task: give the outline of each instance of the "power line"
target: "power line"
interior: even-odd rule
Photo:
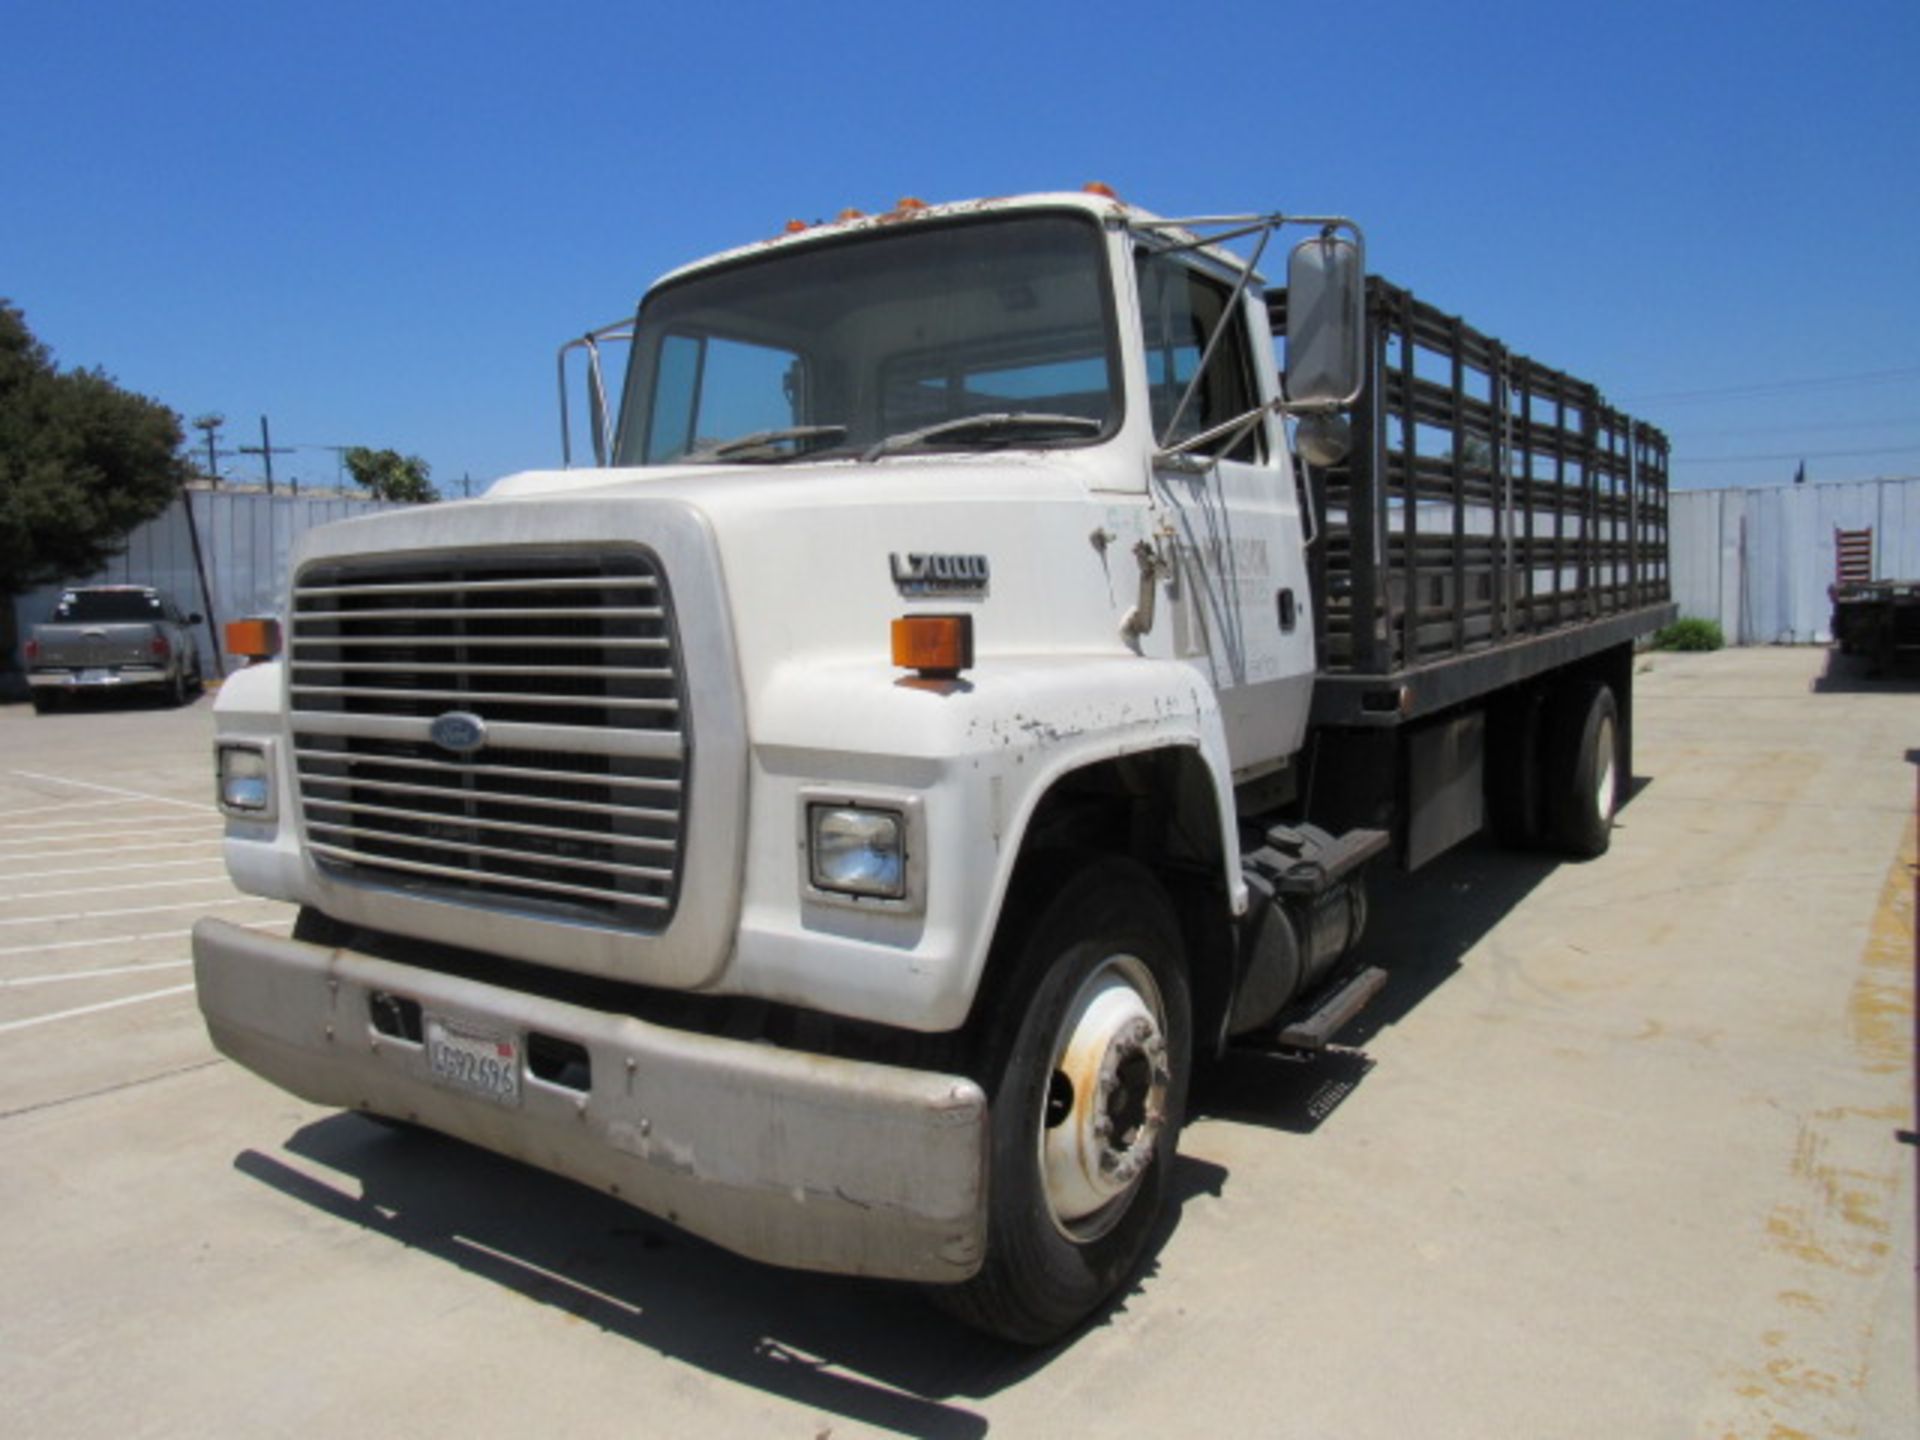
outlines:
[[[1806,451],[1793,451],[1764,454],[1700,457],[1674,456],[1674,464],[1696,465],[1867,457],[1894,454],[1920,453],[1920,445],[1840,450],[1822,452]]]
[[[1807,432],[1862,431],[1906,428],[1911,429],[1920,424],[1920,419],[1910,415],[1905,417],[1874,420],[1815,422],[1805,422],[1788,425],[1740,426],[1695,431],[1689,428],[1686,433],[1690,439],[1790,434],[1798,434]]]
[[[1641,393],[1622,397],[1622,403],[1677,403],[1703,400],[1753,398],[1862,384],[1884,383],[1896,380],[1920,377],[1920,366],[1796,380],[1753,382],[1732,386],[1684,391]]]

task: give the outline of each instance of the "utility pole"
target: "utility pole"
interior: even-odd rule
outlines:
[[[261,445],[257,447],[240,446],[237,452],[243,454],[260,454],[263,458],[267,493],[271,495],[274,491],[272,456],[276,453],[293,454],[292,448],[283,447],[277,450],[271,444],[267,417],[263,414],[260,418],[261,434]]]
[[[207,570],[190,492],[183,487],[180,496],[187,524],[196,575],[198,579],[209,637],[215,660],[215,676],[224,680],[226,663],[221,644],[221,634],[212,591],[208,581]]]
[[[216,440],[217,433],[224,423],[224,416],[216,411],[196,417],[192,423],[194,427],[203,431],[206,437],[207,453],[207,475],[211,485],[218,487]]]

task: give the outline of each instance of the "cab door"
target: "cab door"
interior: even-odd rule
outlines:
[[[1256,411],[1274,398],[1275,374],[1258,289],[1250,285],[1235,302],[1233,273],[1190,249],[1137,250],[1135,270],[1154,432],[1159,441],[1149,495],[1166,541],[1173,653],[1202,673],[1217,692],[1236,779],[1262,774],[1299,750],[1304,737],[1314,674],[1313,631],[1298,497],[1280,427],[1269,416],[1175,456],[1165,450]],[[1225,327],[1209,356],[1206,347],[1225,316]]]

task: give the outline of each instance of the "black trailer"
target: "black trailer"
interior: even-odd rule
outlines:
[[[1843,654],[1866,656],[1875,674],[1889,674],[1903,657],[1920,653],[1920,581],[1878,580],[1832,586],[1832,635]]]
[[[1868,656],[1874,673],[1891,673],[1903,655],[1920,651],[1920,581],[1875,579],[1873,530],[1868,528],[1835,530],[1835,583],[1828,589],[1832,607],[1831,634],[1842,654]]]

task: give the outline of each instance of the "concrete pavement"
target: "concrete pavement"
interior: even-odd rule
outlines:
[[[1920,686],[1828,674],[1820,651],[1764,650],[1644,658],[1637,686],[1638,789],[1603,860],[1563,866],[1470,844],[1420,874],[1378,886],[1369,953],[1394,962],[1394,983],[1331,1056],[1235,1059],[1210,1088],[1183,1144],[1179,1207],[1147,1272],[1113,1314],[1053,1352],[1020,1356],[957,1329],[896,1287],[771,1271],[730,1257],[602,1197],[475,1151],[303,1105],[219,1060],[207,1045],[187,989],[185,929],[200,912],[284,930],[288,907],[239,897],[223,879],[209,794],[210,700],[183,711],[111,708],[37,718],[23,705],[0,708],[0,1387],[9,1436],[258,1435],[1111,1435],[1881,1437],[1916,1433],[1914,1150],[1894,1138],[1912,1123],[1914,808]]]

